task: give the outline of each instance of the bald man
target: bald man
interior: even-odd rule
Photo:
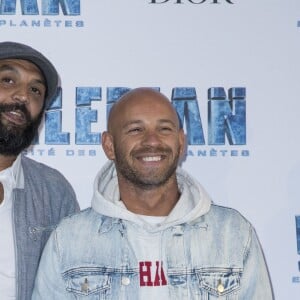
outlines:
[[[175,110],[168,99],[160,92],[147,88],[137,88],[127,93],[112,107],[108,121],[108,131],[103,133],[102,142],[103,149],[109,161],[102,167],[95,180],[92,207],[63,221],[51,236],[43,254],[32,299],[102,299],[179,299],[237,299],[266,300],[273,299],[269,277],[261,248],[254,230],[247,220],[236,211],[213,204],[202,186],[190,175],[177,166],[184,152],[185,141],[184,134]]]

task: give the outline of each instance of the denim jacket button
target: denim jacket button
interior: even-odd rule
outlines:
[[[81,291],[84,292],[88,292],[89,288],[89,285],[88,280],[86,277],[84,281],[81,285]]]
[[[126,286],[130,284],[130,278],[126,277],[122,277],[122,281],[121,279],[122,284]]]
[[[220,293],[224,292],[224,287],[222,283],[219,283],[217,287],[218,292]]]

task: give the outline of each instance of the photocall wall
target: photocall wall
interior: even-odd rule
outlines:
[[[90,205],[94,177],[106,160],[101,147],[101,134],[106,128],[107,113],[114,102],[124,93],[132,88],[143,86],[156,88],[170,98],[184,124],[188,145],[182,167],[192,173],[206,189],[215,203],[236,208],[255,226],[262,245],[272,279],[276,300],[300,300],[300,87],[299,79],[300,62],[300,2],[296,0],[281,1],[275,0],[97,0],[0,0],[0,41],[8,40],[26,43],[41,51],[54,63],[60,75],[62,87],[52,106],[47,112],[38,140],[34,146],[26,152],[29,157],[59,169],[73,185],[82,209]]]

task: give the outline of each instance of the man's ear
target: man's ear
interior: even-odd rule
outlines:
[[[102,147],[108,159],[113,160],[115,159],[115,156],[113,142],[113,138],[111,134],[106,131],[102,133]]]
[[[185,134],[183,129],[180,129],[179,132],[179,136],[180,152],[180,157],[183,157],[184,153],[185,155],[186,149],[186,141]]]

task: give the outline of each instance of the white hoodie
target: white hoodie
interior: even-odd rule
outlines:
[[[179,200],[169,215],[164,218],[159,217],[153,218],[149,223],[149,217],[137,215],[127,210],[125,206],[120,200],[120,196],[116,171],[115,167],[113,162],[108,162],[100,171],[96,177],[94,184],[94,193],[92,201],[92,207],[99,213],[113,218],[122,219],[126,227],[128,239],[140,265],[140,284],[139,295],[140,299],[168,299],[168,290],[164,267],[165,255],[162,245],[163,231],[172,226],[190,222],[209,211],[211,203],[210,198],[200,184],[193,178],[180,168],[177,169],[177,179],[181,195]]]

